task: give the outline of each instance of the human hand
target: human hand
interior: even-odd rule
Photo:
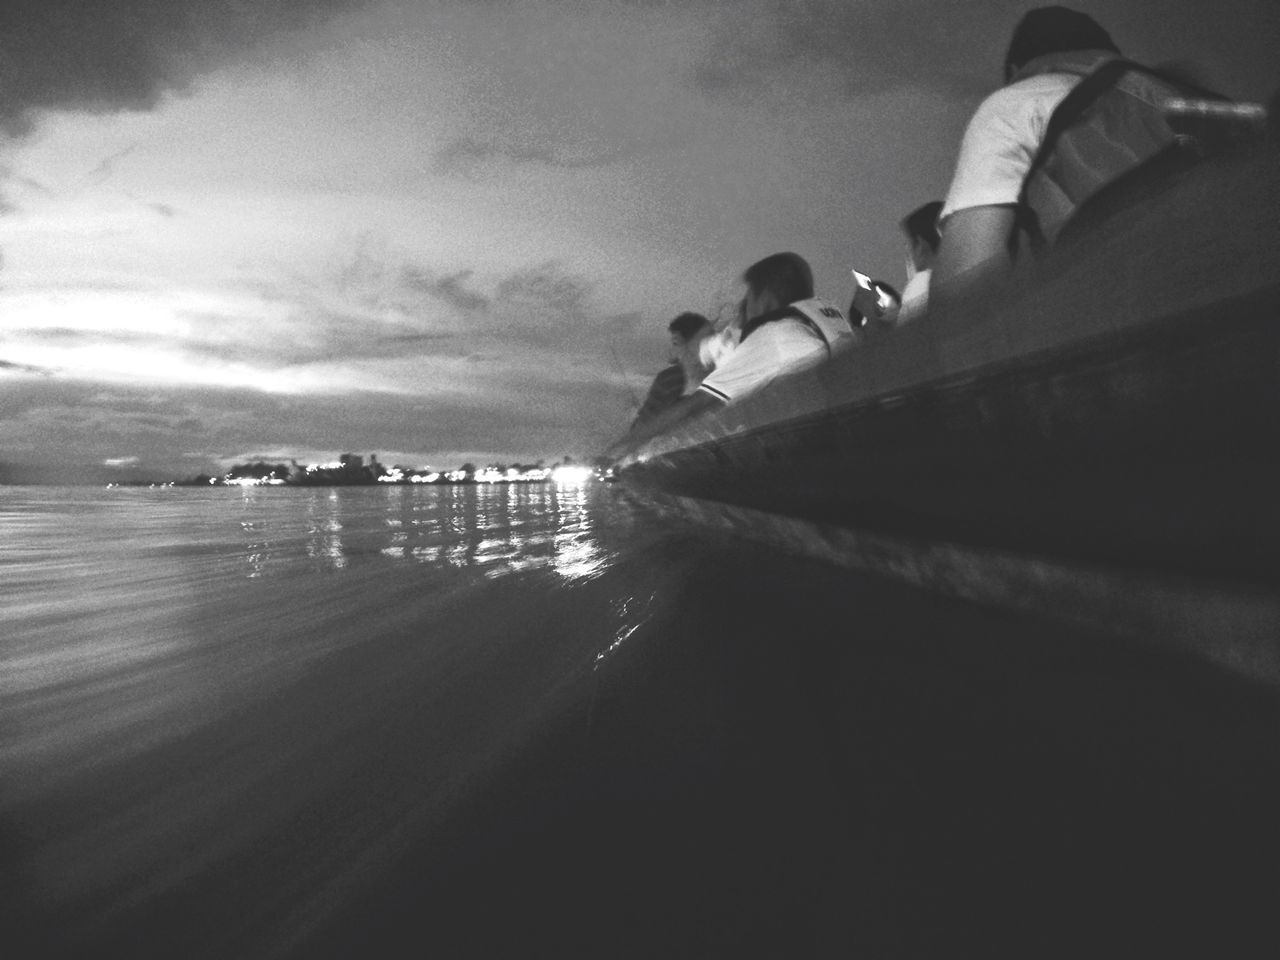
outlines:
[[[852,304],[854,309],[861,314],[869,322],[883,319],[886,312],[881,303],[881,298],[878,292],[872,287],[865,286],[859,283],[855,288]]]

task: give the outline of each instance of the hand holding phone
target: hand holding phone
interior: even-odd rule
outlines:
[[[853,299],[853,306],[867,321],[883,319],[892,304],[891,298],[867,275],[853,269],[851,271],[856,283]]]

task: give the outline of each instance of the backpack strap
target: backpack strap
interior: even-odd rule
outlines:
[[[835,349],[826,331],[808,314],[793,304],[791,304],[760,315],[744,324],[739,342],[743,342],[754,332],[765,324],[789,318],[799,321],[818,337],[826,348],[829,357],[835,354]]]
[[[1047,163],[1062,135],[1079,121],[1090,107],[1117,84],[1124,75],[1131,72],[1141,72],[1175,89],[1209,100],[1227,100],[1222,96],[1164,75],[1159,71],[1127,59],[1117,58],[1107,61],[1083,77],[1059,103],[1050,117],[1044,136],[1023,179],[1017,205],[1018,225],[1028,234],[1033,247],[1043,247],[1046,241],[1035,212],[1027,202],[1028,189],[1033,178]]]
[[[1223,96],[1165,75],[1159,71],[1126,59],[1119,58],[1109,60],[1085,76],[1059,103],[1050,118],[1044,137],[1023,182],[1042,167],[1062,134],[1080,119],[1089,106],[1118,82],[1123,75],[1131,71],[1143,73],[1180,91],[1185,95],[1208,101],[1230,102]]]
[[[767,323],[789,318],[798,320],[819,337],[830,354],[832,350],[832,346],[825,332],[807,315],[793,305],[788,305],[759,315],[744,324],[739,342],[745,341],[751,334]]]
[[[1044,247],[1046,240],[1037,215],[1027,202],[1028,187],[1036,173],[1046,164],[1062,134],[1077,122],[1094,102],[1117,83],[1122,76],[1139,65],[1120,58],[1110,60],[1083,77],[1058,104],[1051,115],[1041,142],[1023,179],[1016,207],[1019,227],[1027,233],[1033,248]]]
[[[1112,59],[1081,79],[1058,104],[1050,118],[1040,145],[1023,179],[1023,196],[1020,201],[1025,197],[1026,183],[1046,162],[1061,135],[1079,120],[1087,109],[1104,93],[1115,85],[1124,74],[1135,68],[1142,69],[1138,64],[1122,59]]]

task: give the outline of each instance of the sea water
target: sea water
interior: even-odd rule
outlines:
[[[591,675],[651,614],[670,568],[609,576],[662,538],[661,525],[638,520],[608,489],[597,485],[507,485],[314,488],[0,488],[0,580],[5,618],[0,660],[0,824],[9,904],[25,911],[15,922],[40,945],[70,949],[124,941],[169,909],[190,911],[172,944],[137,937],[158,955],[286,949],[292,935],[343,898],[342,884],[393,862],[396,843],[427,830],[496,770],[569,685]]]
[[[1280,721],[1274,696],[1180,661],[756,548],[663,518],[608,485],[431,487],[90,489],[0,487],[0,921],[5,956],[259,957],[382,956],[1047,955],[1099,950],[1099,937],[1131,956],[1189,944],[1238,946],[1270,929],[1279,847]]]

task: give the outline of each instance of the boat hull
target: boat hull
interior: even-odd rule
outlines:
[[[981,600],[1019,606],[1160,639],[1268,677],[1280,675],[1275,637],[1280,637],[1280,233],[1280,164],[1272,151],[1205,166],[1029,269],[1001,300],[977,311],[934,314],[811,372],[797,375],[636,450],[619,464],[619,478],[633,494],[707,522],[830,560]]]

